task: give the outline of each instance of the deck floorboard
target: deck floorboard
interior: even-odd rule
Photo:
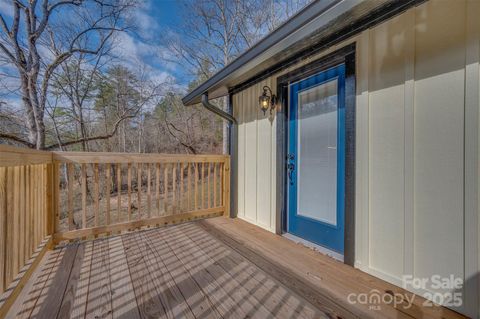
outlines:
[[[191,309],[196,318],[221,318],[218,312],[209,298],[187,270],[168,245],[166,241],[155,230],[147,234],[146,239],[154,248],[156,254],[163,257],[162,258],[163,265],[173,279],[174,283],[181,293],[190,309]]]

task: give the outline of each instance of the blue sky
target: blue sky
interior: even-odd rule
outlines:
[[[114,54],[120,59],[118,62],[132,68],[137,68],[141,66],[146,66],[149,76],[158,82],[165,81],[174,81],[179,88],[186,88],[191,79],[191,74],[180,65],[169,61],[174,60],[174,58],[161,37],[168,32],[175,32],[181,23],[181,0],[143,0],[132,16],[136,28],[124,33],[118,35],[117,42],[114,47]],[[11,5],[11,0],[0,0],[0,12],[10,25],[13,12]],[[5,68],[5,65],[0,67],[0,69]]]
[[[138,8],[134,14],[136,29],[119,36],[120,38],[118,53],[127,65],[132,64],[133,67],[137,60],[150,67],[150,71],[153,77],[160,81],[164,79],[173,79],[180,87],[186,87],[191,79],[191,75],[180,65],[170,62],[173,58],[165,43],[163,42],[162,35],[168,32],[174,32],[181,24],[180,18],[181,16],[181,0],[145,0],[142,6]]]

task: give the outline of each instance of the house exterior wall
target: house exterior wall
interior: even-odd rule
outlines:
[[[447,277],[452,274],[465,280],[464,296],[466,302],[461,311],[474,316],[480,316],[478,306],[480,302],[478,294],[480,257],[479,250],[479,175],[480,41],[480,0],[431,0],[358,35],[351,39],[248,88],[232,96],[235,117],[239,120],[238,133],[238,217],[275,233],[276,217],[276,116],[262,113],[258,106],[258,98],[265,84],[275,90],[277,77],[319,58],[352,42],[356,42],[356,112],[356,144],[355,267],[398,285],[402,285],[402,276],[407,275],[423,278],[436,274]]]

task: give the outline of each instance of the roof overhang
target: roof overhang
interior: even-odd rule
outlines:
[[[377,12],[382,15],[399,8],[404,10],[412,5],[425,0],[317,0],[309,5],[218,72],[185,96],[182,100],[185,105],[200,103],[202,94],[207,93],[210,99],[221,97],[229,94],[229,89],[238,85],[256,76],[296,55],[300,54],[313,45],[317,46],[336,37],[341,38],[347,33],[352,36],[351,27],[366,19],[373,20],[379,20],[378,16],[371,16],[372,12]]]

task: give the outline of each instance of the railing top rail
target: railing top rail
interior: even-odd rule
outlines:
[[[22,148],[6,145],[0,145],[0,167],[13,166],[19,166],[41,164],[52,163],[52,152],[35,150],[32,149]]]
[[[188,163],[215,162],[223,162],[230,157],[227,155],[211,155],[199,154],[195,155],[185,154],[161,154],[139,153],[115,153],[93,152],[53,152],[53,159],[55,162],[62,163],[66,162],[69,163],[177,163],[175,162]]]
[[[61,163],[131,163],[202,163],[226,162],[224,161],[230,157],[227,155],[195,154],[163,154],[141,153],[118,153],[96,152],[57,152],[43,151],[17,147],[6,145],[0,145],[0,167],[45,164],[54,162]]]

